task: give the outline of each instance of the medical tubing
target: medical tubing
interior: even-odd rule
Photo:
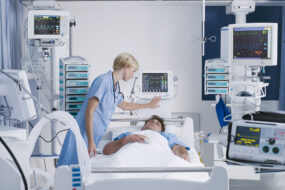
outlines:
[[[91,173],[91,164],[86,145],[80,133],[79,127],[77,122],[76,121],[69,113],[62,111],[56,111],[44,116],[35,126],[33,130],[31,132],[29,136],[28,143],[29,141],[29,153],[31,156],[33,149],[33,148],[40,133],[42,129],[46,124],[48,121],[53,119],[59,121],[59,125],[60,124],[67,127],[72,131],[75,136],[76,141],[77,157],[78,155],[79,166],[81,167],[82,175],[82,181],[87,180]]]
[[[25,189],[26,190],[28,190],[28,187],[26,179],[21,167],[18,162],[16,158],[11,150],[2,138],[0,135],[0,141],[6,149],[12,158],[16,165],[20,173],[23,180],[24,185]]]
[[[1,107],[3,108],[3,112],[0,108],[0,116],[1,114],[4,118],[4,121],[6,118],[10,118],[11,116],[11,111],[9,108],[6,112],[5,109],[5,107]],[[8,109],[9,107],[9,105],[5,96],[4,97],[5,103],[7,107]]]
[[[65,129],[58,131],[54,137],[50,140],[47,140],[41,136],[38,137],[40,138],[47,143],[50,143],[55,140],[56,137],[57,139],[58,134],[62,132],[66,131],[69,129]],[[28,122],[31,127],[34,128],[34,126],[29,122]]]
[[[28,42],[28,36],[27,27],[28,29],[27,23],[27,19],[26,17],[25,24],[25,28],[24,32],[25,42],[27,43],[25,43],[27,51],[27,55],[29,63],[29,66],[32,73],[35,78],[35,79],[37,86],[38,89],[41,89],[42,84],[39,84],[38,78],[37,77],[34,71],[33,67],[33,63],[32,63],[30,54]],[[49,99],[47,98],[45,93],[41,91],[38,92],[41,93],[42,93],[45,99]],[[43,110],[42,106],[39,104],[41,109]],[[46,113],[50,113],[48,112],[47,112],[44,110]],[[34,55],[34,50],[33,53]]]
[[[23,87],[23,85],[19,83],[20,82],[5,72],[1,69],[0,70],[1,74],[2,73],[8,77],[12,80],[24,90],[37,104],[38,102],[39,107],[40,105],[41,110],[42,110],[47,113],[48,113],[50,112],[43,108],[43,107],[40,103],[27,89]]]
[[[25,21],[25,26],[24,35],[26,43],[25,43],[27,51],[29,64],[30,68],[32,72],[35,77],[35,80],[38,88],[41,88],[41,86],[40,86],[37,78],[34,72],[32,64],[31,57],[29,51],[28,38],[27,27],[28,29],[27,22],[27,17]]]

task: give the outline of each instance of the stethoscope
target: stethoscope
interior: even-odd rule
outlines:
[[[116,100],[115,94],[116,90],[114,82],[113,74],[112,72],[112,76],[113,88],[113,92],[114,102],[115,104],[115,98]],[[123,97],[124,100],[124,95],[120,90],[120,85],[118,81],[116,84],[116,87],[118,87],[119,93],[117,94],[121,94]]]

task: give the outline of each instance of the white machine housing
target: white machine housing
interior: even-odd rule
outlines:
[[[277,65],[277,61],[278,33],[278,27],[277,23],[246,23],[244,24],[232,24],[227,27],[225,27],[221,28],[221,59],[226,60],[233,66],[233,65],[237,65],[260,66],[272,66]],[[235,58],[234,53],[234,31],[236,30],[253,31],[262,30],[262,28],[266,31],[268,36],[267,45],[268,49],[265,50],[269,51],[267,53],[267,57],[263,58],[257,54],[256,56],[251,57],[247,57]]]
[[[32,99],[28,93],[17,84],[10,78],[2,73],[0,73],[0,105],[6,106],[5,100],[1,98],[1,96],[5,97],[9,107],[11,108],[11,113],[10,118],[12,119],[16,119],[20,121],[26,121],[36,116],[36,112],[33,100]],[[24,70],[3,70],[12,77],[18,80],[21,85],[29,92],[31,92],[28,81],[26,73]]]
[[[68,38],[69,36],[69,12],[60,10],[30,10],[28,13],[28,39],[59,39]],[[39,22],[41,28],[42,26],[43,28],[42,32],[38,31],[36,31],[36,23]],[[44,31],[45,29],[49,29],[51,31]],[[47,20],[42,22],[39,21],[42,20],[45,19]],[[51,21],[47,21],[48,19]],[[51,28],[48,27],[53,27]]]
[[[228,155],[229,159],[241,160],[246,161],[269,164],[285,164],[285,123],[275,123],[271,122],[255,121],[239,120],[232,123],[232,127],[231,134],[231,141],[228,147]]]
[[[172,71],[142,71],[144,72],[140,72],[138,76],[138,80],[136,84],[136,88],[135,93],[138,98],[145,99],[151,99],[156,96],[161,96],[162,99],[169,99],[173,97],[173,75]],[[160,80],[158,85],[151,85],[148,83],[153,83],[153,82],[157,83],[157,80]],[[149,81],[149,77],[159,77],[157,78],[151,78]],[[161,77],[166,77],[166,80],[165,78]]]

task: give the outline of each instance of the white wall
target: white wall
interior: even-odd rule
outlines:
[[[98,75],[112,69],[113,60],[120,52],[128,52],[134,55],[140,63],[140,70],[157,70],[161,69],[166,70],[172,70],[175,75],[179,76],[178,87],[178,94],[174,101],[173,111],[195,112],[200,113],[200,119],[201,129],[210,132],[218,132],[219,128],[214,107],[209,106],[214,101],[202,101],[201,94],[201,73],[202,64],[201,45],[199,41],[195,40],[201,38],[201,7],[200,3],[186,2],[115,2],[110,1],[104,2],[87,2],[60,2],[61,8],[70,11],[71,15],[75,17],[77,25],[73,30],[73,55],[79,55],[86,58],[89,62],[91,66],[91,81]],[[129,95],[133,80],[126,83],[121,82],[121,89],[124,93],[126,97]],[[265,108],[272,104],[276,106],[276,102],[265,102]]]
[[[178,86],[178,94],[174,101],[173,111],[178,111],[197,112],[201,114],[201,126],[208,122],[212,123],[216,123],[214,108],[210,108],[208,102],[202,104],[201,95],[201,43],[194,39],[201,38],[201,6],[199,3],[183,2],[60,2],[62,8],[70,11],[71,15],[75,17],[77,25],[73,30],[73,55],[79,55],[85,57],[91,65],[92,79],[98,75],[111,69],[115,57],[121,52],[128,52],[134,55],[138,59],[141,70],[156,70],[160,69],[167,70],[172,70],[175,75],[179,76]],[[133,80],[126,83],[128,84],[121,83],[121,90],[128,96]]]

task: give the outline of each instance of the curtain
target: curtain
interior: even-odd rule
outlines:
[[[280,36],[281,36],[282,44],[281,54],[280,77],[279,97],[279,110],[285,111],[285,7],[283,7],[282,10],[282,32]]]
[[[21,69],[22,47],[22,38],[23,34],[22,29],[23,7],[19,0],[0,0],[0,42],[1,40],[0,49],[0,60],[1,62],[0,69]]]

